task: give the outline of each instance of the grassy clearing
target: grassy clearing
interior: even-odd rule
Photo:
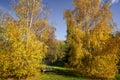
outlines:
[[[27,78],[26,80],[92,80],[94,79],[89,79],[75,76],[72,71],[71,69],[60,67],[52,66],[48,66],[55,69],[54,70],[50,72],[46,72],[39,74],[39,72],[36,76]],[[116,79],[113,80],[120,80],[120,75],[118,75],[117,74]],[[14,80],[12,79],[6,79],[9,80]],[[2,80],[1,78],[0,80]]]
[[[116,80],[120,80],[120,74],[116,76]]]
[[[84,78],[75,76],[73,72],[72,73],[72,69],[65,68],[61,67],[53,66],[48,66],[55,69],[53,72],[49,72],[43,73],[39,76],[41,77],[40,80],[94,80],[92,79]],[[120,75],[117,75],[115,79],[113,80],[120,80]]]
[[[60,75],[53,73],[48,73],[46,74],[41,74],[41,76],[40,80],[89,80],[87,79],[76,77],[68,76]]]
[[[39,76],[42,77],[39,79],[44,80],[89,80],[91,79],[87,79],[75,76],[72,72],[73,71],[67,68],[60,67],[52,66],[48,66],[54,68],[54,71],[53,72],[49,72],[43,73]]]
[[[60,75],[53,73],[44,73],[46,74],[41,74],[40,76],[40,80],[92,80],[94,79],[90,79],[77,77],[70,76]],[[119,75],[116,77],[117,78],[113,80],[120,80],[120,75]],[[96,78],[96,80],[97,80],[97,79]],[[110,80],[111,80],[111,79],[110,78]]]

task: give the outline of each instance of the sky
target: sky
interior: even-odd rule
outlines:
[[[55,27],[56,29],[55,34],[57,39],[64,40],[66,39],[66,28],[67,30],[66,23],[64,18],[64,14],[63,13],[65,9],[73,9],[73,3],[72,5],[73,0],[43,0],[43,4],[44,2],[48,8],[50,12],[49,21],[51,23],[55,23]],[[119,29],[120,27],[120,0],[112,0],[111,5],[111,10],[113,14],[113,18],[114,22],[115,22],[119,25],[117,25]],[[2,10],[7,11],[13,16],[15,16],[15,14],[13,10],[9,4],[8,6],[8,1],[10,0],[0,0],[0,9],[4,9]]]

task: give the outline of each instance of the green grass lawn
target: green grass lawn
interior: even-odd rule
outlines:
[[[74,75],[73,74],[70,69],[66,68],[53,66],[48,66],[54,68],[54,71],[53,72],[49,72],[43,73],[40,75],[40,79],[43,80],[91,80],[89,79],[78,77]]]
[[[39,74],[35,77],[30,77],[25,80],[94,80],[92,79],[84,78],[75,76],[72,71],[72,69],[65,68],[61,67],[58,67],[54,66],[56,67],[52,66],[48,66],[54,68],[54,70],[49,72],[46,72]],[[117,78],[115,79],[113,80],[120,80],[120,75],[119,75],[115,77]],[[12,79],[7,79],[10,80],[14,80]],[[0,80],[2,80],[1,78]]]
[[[40,80],[88,80],[88,79],[77,77],[68,76],[55,74],[56,73],[49,73],[45,74],[41,74],[40,76]]]
[[[55,70],[56,71],[43,73],[40,75],[40,80],[94,80],[92,79],[84,78],[75,76],[72,71],[71,69],[60,67],[52,66],[48,66],[54,68]],[[120,74],[119,75],[118,74],[114,80],[120,80]]]
[[[47,73],[41,74],[40,76],[40,80],[92,80],[94,79],[90,79],[78,77],[65,75],[60,74],[62,75],[50,72]],[[116,76],[117,77],[113,80],[120,80],[120,75]]]
[[[116,76],[116,80],[120,80],[120,74]]]

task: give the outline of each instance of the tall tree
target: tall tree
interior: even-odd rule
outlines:
[[[56,39],[54,39],[53,38],[49,41],[48,46],[49,46],[48,53],[46,54],[46,58],[45,61],[46,61],[46,63],[48,63],[48,64],[54,64],[63,60],[62,60],[65,57],[65,49],[66,49],[66,45],[64,41],[61,41]],[[63,65],[63,64],[60,64]],[[52,45],[51,45],[52,44]],[[59,63],[58,63],[59,64]],[[57,64],[56,65],[57,65]]]
[[[45,56],[46,51],[47,53],[47,47],[45,44],[45,42],[47,42],[51,32],[54,30],[52,26],[52,25],[49,24],[47,18],[38,14],[42,14],[44,12],[41,0],[20,0],[14,5],[14,9],[18,18],[18,20],[6,20],[4,25],[5,29],[5,31],[1,33],[3,34],[2,38],[3,38],[0,42],[0,77],[3,78],[8,78],[10,77],[17,78],[17,80],[21,78],[25,78],[28,76],[30,76],[35,75],[39,68],[40,70],[43,66],[42,61],[43,63],[43,59]],[[8,16],[7,18],[9,18]]]
[[[51,35],[50,35],[53,31],[54,29],[52,24],[49,24],[48,19],[49,12],[48,11],[44,4],[42,4],[42,0],[20,0],[16,3],[17,4],[13,6],[17,16],[19,19],[18,25],[24,25],[22,26],[27,27],[31,29],[36,35],[39,40],[45,43],[46,43]]]
[[[99,78],[114,78],[117,72],[117,67],[116,65],[118,61],[117,53],[119,49],[118,48],[115,44],[114,46],[116,46],[109,50],[109,47],[111,47],[114,45],[107,45],[111,43],[109,42],[114,42],[115,40],[112,41],[112,38],[110,34],[111,34],[114,27],[115,27],[112,18],[112,14],[110,10],[110,1],[104,2],[100,2],[100,0],[75,0],[74,3],[75,9],[71,11],[70,10],[66,10],[65,12],[65,16],[67,24],[67,41],[70,47],[69,54],[70,58],[69,59],[70,66],[74,68],[76,72],[82,75],[87,76]]]

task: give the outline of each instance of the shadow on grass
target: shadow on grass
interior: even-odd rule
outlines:
[[[58,69],[54,69],[54,71],[53,72],[59,75],[61,75],[69,77],[79,77],[77,76],[76,76],[72,70],[64,70]]]
[[[76,75],[74,71],[72,70],[67,70],[55,69],[53,72],[56,74],[66,76],[67,77],[71,77],[82,78],[86,80],[120,80],[120,74],[115,77],[114,79],[110,79],[100,78],[91,77],[85,76],[80,76]]]
[[[104,78],[99,78],[92,76],[93,77],[83,76],[79,76],[76,74],[75,73],[72,69],[68,69],[60,67],[55,68],[53,67],[52,66],[53,70],[54,71],[46,72],[46,74],[54,74],[61,75],[67,77],[77,78],[81,80],[109,80]],[[109,79],[112,80],[120,80],[120,75],[118,75],[114,78],[116,79]]]
[[[86,78],[81,76],[77,76],[73,70],[60,67],[55,68],[53,67],[52,66],[53,70],[53,71],[44,72],[47,74],[55,74],[67,77],[77,78],[81,78],[86,79]]]
[[[120,74],[118,75],[117,75],[115,80],[120,80]]]

